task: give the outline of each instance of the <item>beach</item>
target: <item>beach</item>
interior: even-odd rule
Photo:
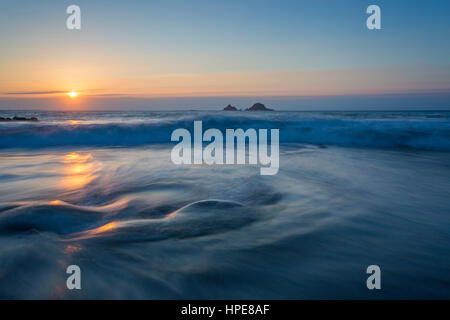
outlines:
[[[15,299],[83,298],[92,299],[388,299],[450,299],[450,196],[450,111],[349,112],[223,112],[209,111],[75,112],[1,111],[1,117],[37,117],[39,121],[15,123],[0,123],[0,298]],[[192,129],[196,120],[202,120],[204,128],[280,129],[279,172],[272,176],[261,176],[257,165],[175,165],[169,158],[174,143],[170,141],[171,132],[178,128]],[[378,264],[382,271],[382,292],[366,290],[366,267]],[[66,267],[74,264],[80,266],[83,275],[82,290],[66,290]]]

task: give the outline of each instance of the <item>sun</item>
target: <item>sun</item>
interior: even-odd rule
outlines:
[[[68,95],[72,98],[78,97],[76,96],[78,95],[77,92],[73,91],[71,92],[69,92]]]

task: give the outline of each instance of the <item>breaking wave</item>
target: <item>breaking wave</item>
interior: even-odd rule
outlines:
[[[194,120],[203,120],[203,130],[210,128],[217,128],[224,133],[226,129],[248,128],[261,129],[280,129],[280,143],[302,143],[356,147],[379,148],[407,148],[431,150],[450,150],[450,123],[447,119],[429,120],[368,119],[328,118],[302,118],[286,115],[282,117],[258,116],[259,117],[229,116],[221,114],[216,116],[206,115],[173,119],[168,118],[155,121],[99,123],[79,123],[74,125],[66,123],[40,123],[13,125],[0,125],[0,148],[33,148],[71,146],[91,146],[104,147],[117,146],[121,147],[171,143],[171,133],[178,128],[185,128],[192,132]]]

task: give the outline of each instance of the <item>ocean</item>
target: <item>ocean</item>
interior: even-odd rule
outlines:
[[[37,122],[0,122],[0,299],[386,299],[450,299],[450,111],[349,112],[258,112],[190,111],[70,112],[0,111],[0,117],[26,116],[40,118]],[[195,120],[201,120],[205,129],[279,129],[280,147],[278,174],[264,177],[256,165],[174,165],[171,160],[171,133],[178,128],[192,129]],[[82,276],[82,290],[67,290],[68,265],[79,265]],[[366,268],[377,264],[381,271],[381,290],[368,290]]]

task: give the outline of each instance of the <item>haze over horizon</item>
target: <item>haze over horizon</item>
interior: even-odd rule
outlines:
[[[0,41],[3,45],[0,54],[0,109],[99,110],[160,110],[219,109],[230,103],[239,107],[247,107],[258,101],[280,110],[331,110],[450,109],[450,46],[448,39],[450,34],[449,3],[435,0],[412,5],[407,1],[348,1],[343,5],[337,2],[293,1],[228,1],[224,3],[200,0],[194,4],[186,1],[75,1],[82,11],[81,30],[66,30],[66,9],[74,1],[23,1],[19,3],[6,0],[0,12]],[[382,30],[368,30],[365,25],[367,7],[370,3],[380,5],[382,14]],[[70,98],[69,91],[78,93]]]

